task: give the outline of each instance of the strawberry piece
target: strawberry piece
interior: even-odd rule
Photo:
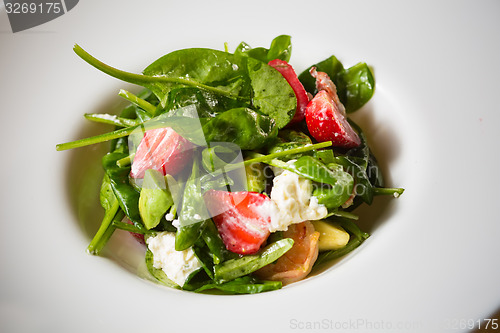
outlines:
[[[263,194],[256,192],[232,192],[213,190],[209,190],[204,195],[205,202],[222,239],[227,249],[232,252],[245,255],[257,252],[268,237],[270,233],[269,228],[271,221],[269,211],[266,212],[266,207],[270,202],[270,198]]]
[[[305,116],[308,129],[311,135],[319,142],[332,141],[333,146],[347,148],[351,148],[359,146],[361,142],[358,135],[352,128],[347,119],[344,106],[340,101],[337,94],[335,86],[326,73],[320,72],[316,72],[314,66],[311,70],[311,75],[316,78],[316,85],[319,91],[309,103],[307,106]]]
[[[184,168],[191,158],[193,145],[187,140],[177,134],[172,128],[169,127],[147,130],[139,145],[135,154],[130,173],[131,177],[136,178],[143,178],[145,170],[150,169],[160,171],[164,175],[174,175]]]
[[[309,97],[301,82],[299,80],[292,66],[285,61],[278,59],[276,59],[269,62],[268,64],[280,72],[290,85],[294,91],[297,101],[297,106],[296,111],[294,116],[291,120],[289,124],[297,123],[304,119],[307,105],[309,101]]]

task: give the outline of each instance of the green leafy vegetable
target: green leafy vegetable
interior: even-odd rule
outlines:
[[[373,95],[375,87],[375,83],[373,75],[370,69],[366,63],[359,63],[345,70],[341,62],[334,56],[332,56],[306,69],[299,75],[299,79],[307,91],[313,94],[317,92],[314,78],[310,75],[309,71],[313,66],[319,71],[327,73],[332,80],[336,85],[339,98],[344,105],[347,113],[356,111],[369,101]]]
[[[230,281],[242,276],[249,274],[275,261],[290,249],[293,244],[293,240],[290,238],[286,238],[275,242],[265,247],[260,253],[260,254],[244,256],[240,258],[227,260],[222,263],[217,265],[214,267],[215,275],[215,280],[219,283]]]
[[[147,229],[152,229],[158,225],[165,214],[172,205],[174,201],[165,181],[165,177],[158,171],[150,169],[145,171],[145,173],[139,200],[139,210],[141,218]]]

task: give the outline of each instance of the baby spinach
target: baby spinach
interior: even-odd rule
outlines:
[[[298,77],[300,81],[303,85],[306,91],[314,95],[317,91],[316,86],[316,78],[312,77],[309,71],[314,66],[318,72],[319,71],[327,73],[332,81],[336,84],[338,83],[337,76],[344,71],[344,67],[342,63],[333,55],[326,59],[315,64],[309,67],[301,73],[300,73]]]
[[[105,211],[103,219],[99,228],[88,247],[86,251],[92,254],[98,255],[111,236],[114,231],[114,228],[112,224],[114,218],[118,213],[120,208],[118,200],[117,200],[110,183],[109,177],[105,173],[102,183],[100,193],[100,202]]]
[[[250,103],[246,104],[242,101],[237,100],[224,96],[219,96],[212,92],[194,87],[179,87],[171,90],[168,95],[165,105],[165,110],[166,112],[191,105],[193,105],[197,108],[199,118],[211,118],[221,113],[234,108],[244,106],[250,106]]]
[[[279,131],[278,138],[277,142],[272,145],[268,146],[268,153],[273,154],[287,151],[293,149],[301,147],[306,147],[312,145],[312,141],[309,136],[300,131],[284,129]],[[286,161],[293,159],[297,159],[304,155],[310,155],[314,154],[314,150],[309,150],[304,152],[296,154],[290,154],[282,157],[279,159]]]
[[[269,116],[274,119],[278,128],[282,128],[289,123],[295,114],[297,102],[294,91],[288,83],[277,70],[266,64],[251,58],[248,58],[248,72],[251,82],[253,90],[252,104],[261,112]]]
[[[239,277],[247,275],[275,261],[290,249],[294,242],[292,238],[284,238],[268,245],[258,253],[254,255],[248,255],[233,259],[228,260],[214,266],[214,273],[215,271],[214,279],[217,283],[221,283],[233,280]]]
[[[157,281],[166,286],[171,288],[180,289],[180,287],[174,282],[168,278],[165,272],[161,269],[155,268],[153,265],[154,261],[153,254],[149,249],[147,250],[146,251],[145,260],[147,268],[150,273]]]
[[[338,85],[338,89],[339,97],[348,113],[356,111],[369,101],[373,95],[375,87],[375,83],[373,75],[370,69],[366,63],[359,63],[342,72]]]
[[[243,150],[248,150],[260,148],[276,136],[278,130],[275,121],[270,117],[260,114],[253,110],[248,108],[238,108],[229,110],[214,117],[203,126],[203,130],[207,143],[214,142],[231,142],[237,145]]]
[[[175,248],[178,252],[184,250],[190,247],[195,243],[202,233],[205,224],[204,222],[210,218],[206,208],[202,194],[201,184],[199,172],[199,163],[196,157],[193,162],[191,174],[185,184],[182,199],[182,205],[179,214],[179,223],[180,225],[177,231],[175,239]]]
[[[336,85],[339,98],[344,105],[347,113],[356,111],[369,101],[373,95],[375,87],[375,83],[373,75],[370,69],[366,63],[359,63],[349,68],[345,69],[341,62],[333,55],[322,61],[311,66],[305,70],[299,75],[299,79],[307,91],[313,94],[317,93],[315,79],[310,75],[309,71],[312,67],[316,67],[317,71],[325,72]]]
[[[147,84],[148,88],[153,91],[160,101],[163,101],[171,89],[181,86],[192,86],[204,89],[220,95],[229,96],[233,98],[247,100],[250,95],[251,89],[246,68],[246,63],[245,58],[235,56],[229,53],[216,50],[200,48],[189,48],[175,51],[161,57],[146,68],[143,72],[144,76],[165,79],[163,80],[150,80]]]
[[[139,210],[141,218],[147,229],[152,229],[158,225],[165,214],[172,205],[173,203],[172,195],[168,189],[164,176],[158,171],[150,169],[145,171],[144,179],[143,181],[138,204],[139,204]]]
[[[273,39],[269,48],[269,49],[262,47],[253,48],[245,42],[241,42],[235,50],[235,54],[243,56],[248,56],[266,63],[270,61],[275,59],[279,59],[284,61],[289,62],[291,55],[292,46],[291,43],[291,37],[288,35],[280,35]]]
[[[221,291],[225,294],[252,294],[275,290],[279,289],[283,286],[281,281],[261,281],[254,278],[250,276],[244,276],[222,284],[212,283],[206,284],[193,291],[199,293],[216,289]]]

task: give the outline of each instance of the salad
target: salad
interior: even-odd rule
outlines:
[[[370,205],[376,195],[401,195],[403,188],[386,188],[375,157],[371,152],[362,129],[346,116],[370,101],[376,86],[370,68],[363,62],[346,69],[334,55],[315,64],[297,75],[291,64],[291,36],[281,35],[273,39],[270,46],[253,48],[243,41],[231,54],[226,43],[224,50],[197,48],[176,50],[156,60],[140,74],[125,72],[99,61],[76,44],[74,50],[84,61],[115,78],[144,87],[137,95],[122,89],[118,94],[131,103],[118,114],[84,114],[87,120],[114,125],[114,130],[103,134],[57,145],[57,150],[65,150],[109,141],[110,150],[102,159],[104,174],[99,195],[104,214],[101,225],[88,247],[88,253],[98,255],[118,228],[127,231],[144,246],[146,264],[151,275],[161,284],[188,291],[233,294],[256,293],[279,289],[284,285],[306,278],[315,267],[345,255],[360,245],[369,235],[357,228],[355,208],[362,204]]]

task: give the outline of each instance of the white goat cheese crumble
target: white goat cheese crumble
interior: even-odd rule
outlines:
[[[171,232],[159,232],[156,236],[148,238],[146,241],[149,249],[153,254],[153,267],[164,271],[168,278],[177,284],[182,287],[185,283],[190,274],[199,269],[201,265],[196,257],[192,248],[181,251],[175,251],[175,233]]]
[[[328,213],[327,208],[323,205],[318,203],[318,199],[312,195],[313,188],[312,181],[287,170],[274,173],[278,175],[273,179],[273,187],[270,195],[271,201],[268,207],[262,207],[267,210],[271,217],[271,223],[270,230],[271,232],[287,230],[288,226],[295,223],[299,223],[308,220],[318,220],[326,217]]]

